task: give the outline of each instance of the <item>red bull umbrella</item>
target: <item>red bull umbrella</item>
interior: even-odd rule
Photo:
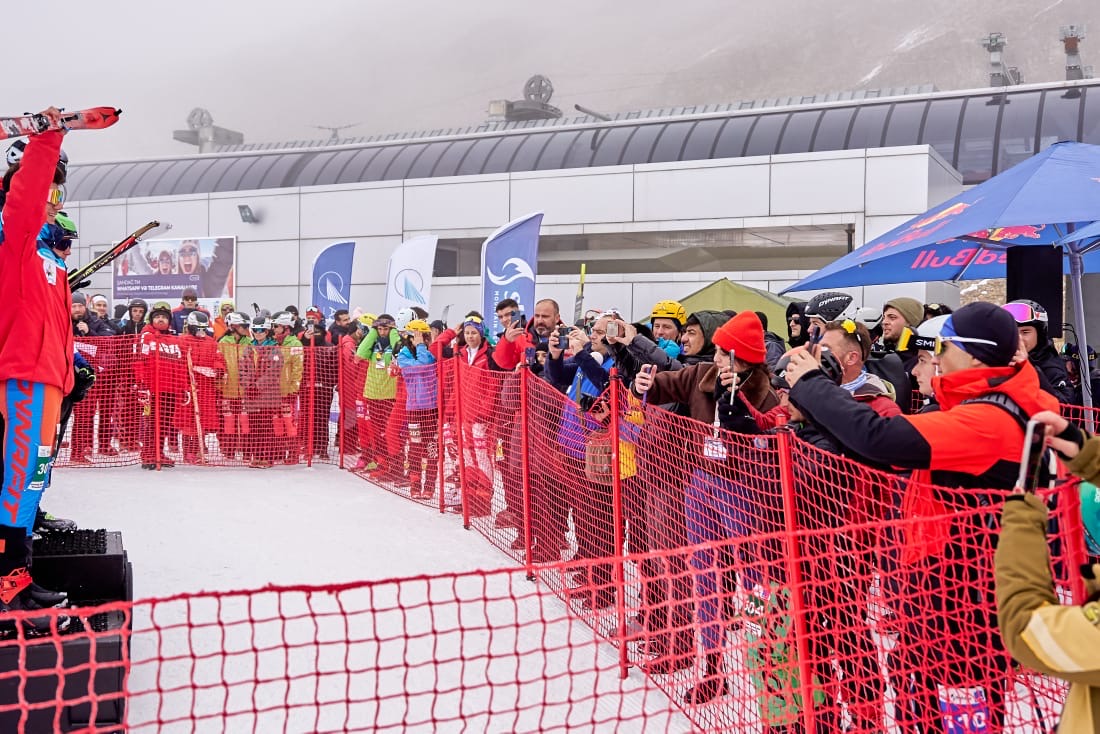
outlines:
[[[1080,343],[1087,344],[1081,295],[1081,275],[1100,269],[1100,146],[1063,141],[914,218],[785,289],[782,293],[879,284],[1006,277],[1007,249],[1011,245],[1061,247],[1065,254],[1065,272],[1070,275],[1076,312],[1075,317]]]

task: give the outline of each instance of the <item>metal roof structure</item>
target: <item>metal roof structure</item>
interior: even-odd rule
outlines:
[[[608,166],[928,144],[963,175],[966,185],[980,182],[1062,139],[1100,144],[1100,79],[998,88],[947,92],[674,115],[658,118],[612,120],[316,147],[232,152],[69,166],[68,200],[79,201],[316,186],[347,183]]]

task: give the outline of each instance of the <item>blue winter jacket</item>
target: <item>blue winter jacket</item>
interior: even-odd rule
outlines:
[[[406,409],[410,411],[417,410],[430,410],[438,407],[437,402],[438,396],[437,389],[438,375],[434,357],[425,345],[416,348],[415,355],[408,346],[403,346],[396,356],[405,385],[406,393]]]

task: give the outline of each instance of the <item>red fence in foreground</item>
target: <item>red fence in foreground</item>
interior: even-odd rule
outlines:
[[[865,467],[785,433],[748,436],[728,434],[635,400],[616,387],[579,407],[529,372],[490,372],[451,362],[405,370],[390,398],[357,362],[337,359],[336,425],[326,428],[326,449],[344,465],[411,499],[451,513],[517,560],[525,570],[371,582],[332,589],[282,589],[184,596],[133,604],[127,682],[129,731],[183,726],[285,731],[407,728],[499,730],[618,727],[734,731],[1053,731],[1064,685],[1017,668],[1003,651],[996,629],[991,567],[1002,492],[937,488]],[[1082,552],[1072,491],[1052,495],[1053,566],[1060,594],[1069,599]],[[6,643],[23,653],[56,640]],[[25,700],[0,712],[32,708]],[[63,700],[94,695],[64,691]]]

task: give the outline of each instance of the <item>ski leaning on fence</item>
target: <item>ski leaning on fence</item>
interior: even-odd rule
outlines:
[[[46,115],[39,113],[20,116],[0,118],[0,139],[34,135],[53,129],[75,130],[90,129],[101,129],[113,126],[118,120],[122,110],[112,107],[105,106],[70,112],[61,112],[60,124],[53,124]]]
[[[87,279],[98,270],[106,266],[125,253],[139,242],[146,234],[162,226],[160,222],[155,220],[148,223],[129,235],[111,248],[85,265],[68,273],[68,281],[71,288]],[[165,232],[172,227],[167,223],[163,225]]]

